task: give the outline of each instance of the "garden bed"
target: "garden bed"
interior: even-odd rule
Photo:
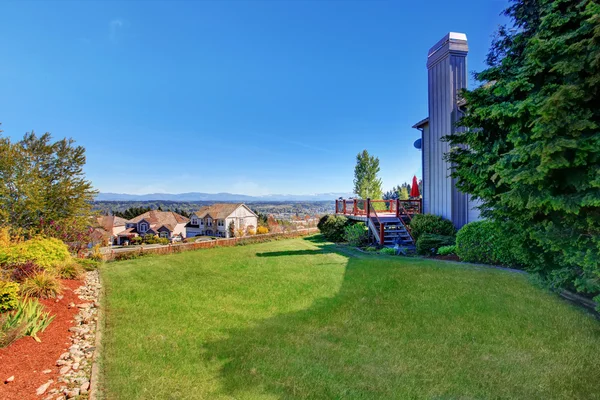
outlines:
[[[51,379],[55,382],[47,389],[49,390],[55,385],[59,374],[59,368],[55,364],[59,356],[67,350],[70,344],[69,338],[71,334],[68,329],[73,325],[73,318],[79,311],[77,307],[68,306],[73,303],[77,304],[81,302],[74,290],[82,285],[82,280],[61,280],[63,290],[61,299],[43,299],[39,301],[55,318],[45,331],[39,334],[40,344],[31,337],[23,337],[5,348],[0,348],[0,399],[37,399],[41,397],[36,395],[36,390]],[[6,379],[14,376],[14,380],[8,383],[4,383]]]

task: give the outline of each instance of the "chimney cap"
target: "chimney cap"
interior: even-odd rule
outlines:
[[[429,49],[428,58],[432,57],[433,55],[447,46],[447,51],[453,51],[451,50],[466,52],[468,51],[467,37],[465,33],[454,32],[450,32],[443,36],[434,46]]]

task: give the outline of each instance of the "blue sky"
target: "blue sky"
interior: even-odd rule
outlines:
[[[351,191],[356,153],[365,148],[379,158],[385,190],[420,174],[420,153],[411,145],[420,135],[410,126],[427,115],[427,77],[425,65],[427,49],[449,31],[466,32],[469,42],[469,71],[481,70],[494,30],[504,20],[499,15],[508,3],[503,0],[425,1],[248,1],[117,2],[19,1],[0,3],[0,121],[5,135],[18,138],[28,131],[51,132],[56,138],[71,137],[87,148],[87,176],[100,191],[128,193],[231,192],[255,195],[281,193],[302,194]]]

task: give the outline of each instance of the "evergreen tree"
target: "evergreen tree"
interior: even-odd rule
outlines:
[[[379,199],[382,197],[381,180],[377,176],[380,170],[378,158],[370,155],[366,149],[363,152],[358,154],[355,168],[354,191],[359,197],[364,199],[368,198],[375,199]]]
[[[475,75],[481,86],[463,94],[467,104],[466,114],[459,122],[467,131],[448,137],[453,150],[446,157],[456,165],[453,176],[457,177],[459,189],[482,201],[483,216],[499,221],[511,220],[529,236],[527,247],[531,269],[538,272],[555,287],[565,287],[594,295],[600,292],[600,106],[600,4],[590,0],[515,0],[505,12],[513,21],[513,27],[500,27],[487,59],[489,68]]]
[[[26,134],[21,141],[14,143],[8,138],[0,137],[0,225],[6,225],[29,234],[40,232],[46,222],[67,223],[72,229],[74,224],[79,225],[82,231],[86,230],[92,214],[92,202],[97,192],[93,190],[91,182],[86,180],[83,170],[86,160],[84,147],[74,145],[73,139],[63,139],[53,143],[50,133],[39,136],[32,132]]]

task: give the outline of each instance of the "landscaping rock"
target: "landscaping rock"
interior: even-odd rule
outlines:
[[[36,391],[36,393],[38,396],[44,394],[47,389],[53,382],[53,380],[49,380],[48,382],[40,386]]]
[[[70,307],[77,307],[79,311],[74,317],[74,326],[70,328],[72,345],[68,348],[68,352],[62,354],[56,365],[62,366],[59,372],[59,382],[63,383],[60,390],[63,399],[72,398],[88,394],[91,386],[91,360],[95,350],[96,328],[98,308],[98,298],[100,287],[99,278],[97,270],[86,273],[85,284],[74,291],[84,303],[77,304],[71,303]]]
[[[7,384],[14,381],[15,377],[13,376],[11,376],[7,378],[4,382],[6,384]]]
[[[45,369],[47,370],[43,370],[42,373],[47,374],[51,373],[53,371],[50,369]]]

